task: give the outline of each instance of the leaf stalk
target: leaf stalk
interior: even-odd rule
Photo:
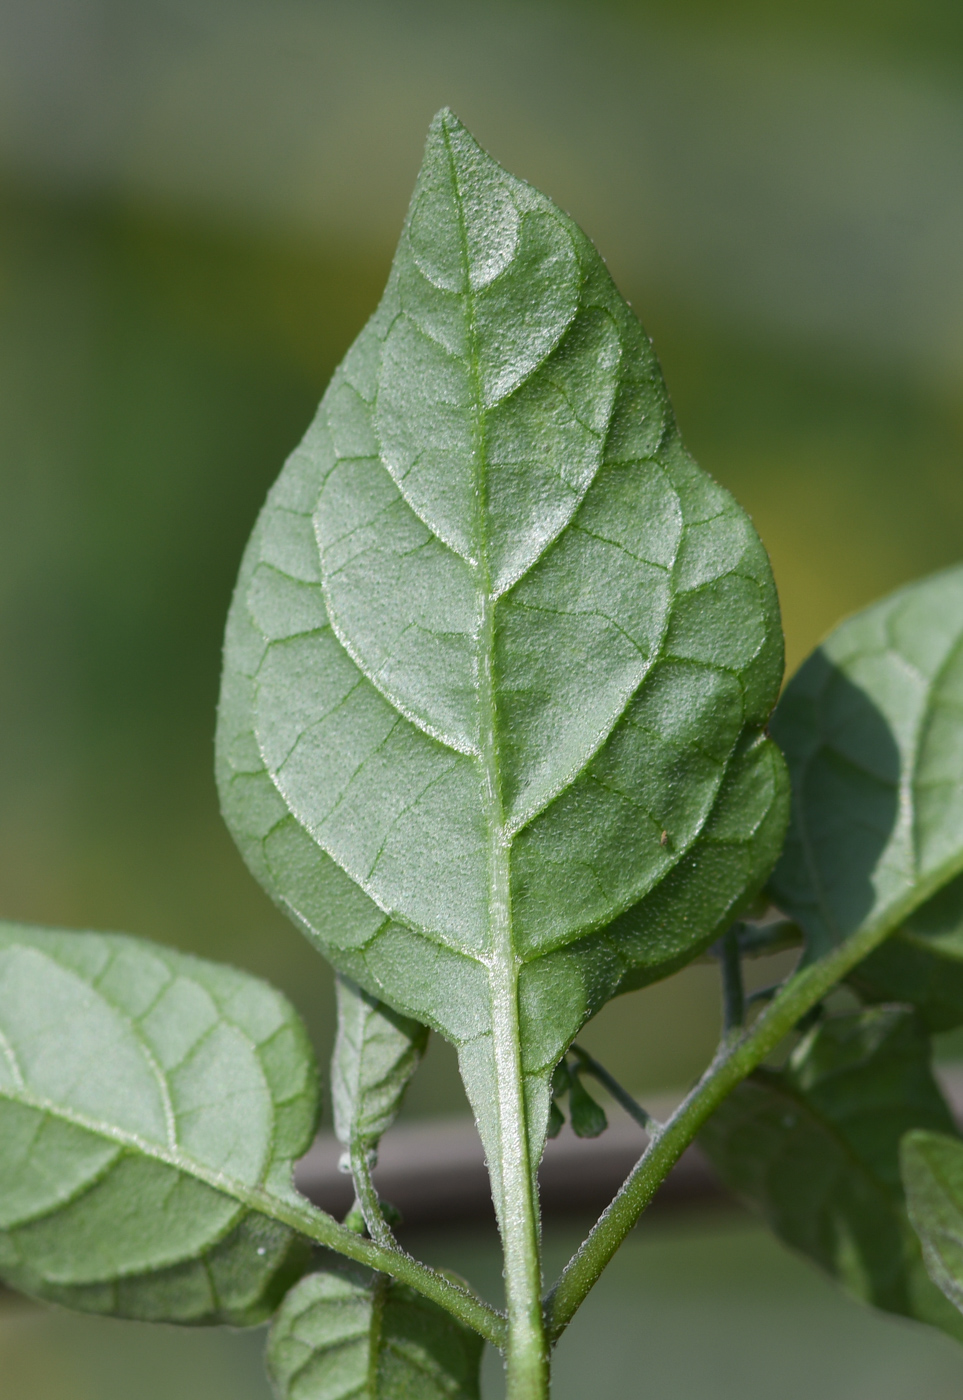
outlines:
[[[397,1279],[438,1304],[499,1349],[504,1349],[507,1341],[507,1325],[505,1317],[466,1286],[458,1285],[410,1255],[394,1242],[389,1248],[373,1240],[365,1239],[304,1199],[294,1196],[282,1198],[261,1188],[236,1187],[233,1194],[246,1205],[288,1226],[314,1242],[331,1249],[361,1264]]]
[[[729,929],[716,946],[715,950],[719,961],[722,980],[724,1036],[731,1039],[740,1033],[745,1023],[746,1003],[741,962],[741,953],[737,929],[733,927]]]
[[[394,1235],[384,1216],[379,1198],[371,1177],[371,1152],[361,1140],[356,1138],[352,1142],[350,1150],[351,1173],[358,1201],[371,1239],[384,1248],[398,1249]]]

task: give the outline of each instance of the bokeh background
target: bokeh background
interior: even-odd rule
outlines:
[[[947,0],[339,0],[0,0],[0,917],[134,932],[233,962],[272,978],[295,999],[323,1056],[332,1038],[333,1002],[327,970],[253,885],[220,822],[210,766],[222,627],[242,547],[267,488],[307,425],[330,373],[378,300],[434,110],[450,104],[499,160],[549,193],[589,231],[655,341],[689,448],[749,509],[770,552],[782,598],[790,670],[838,618],[894,586],[963,556],[963,7]],[[856,1312],[743,1222],[684,1226],[690,1284],[655,1287],[668,1225],[634,1246],[559,1380],[563,1400],[608,1356],[612,1400],[638,1394],[637,1319],[652,1308],[653,1385],[664,1396],[776,1395],[759,1319],[777,1317],[802,1388],[852,1400],[959,1395],[963,1361],[939,1339]],[[79,1322],[7,1304],[0,1314],[0,1396],[8,1400],[263,1396],[252,1342]],[[700,1069],[716,1037],[716,973],[699,967],[606,1009],[584,1038],[637,1091],[683,1086]],[[696,1374],[657,1359],[738,1301],[735,1279],[747,1284],[738,1358]],[[408,1113],[465,1111],[449,1053],[435,1045],[410,1097]],[[820,1317],[836,1348],[828,1365],[801,1341]]]

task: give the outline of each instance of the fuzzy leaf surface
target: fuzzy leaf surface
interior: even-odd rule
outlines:
[[[360,989],[351,980],[339,975],[336,984],[338,1016],[338,1029],[332,1060],[332,1097],[336,1136],[346,1148],[356,1144],[363,1151],[376,1149],[380,1139],[397,1115],[410,1079],[420,1063],[427,1043],[428,1028],[410,1018],[404,1017]]]
[[[745,513],[684,452],[651,345],[587,237],[548,199],[489,159],[450,112],[436,116],[384,299],[331,381],[313,425],[271,491],[246,552],[228,621],[217,746],[222,811],[255,876],[337,968],[378,998],[454,1042],[496,1182],[504,1143],[498,1084],[505,1055],[522,1060],[533,1157],[544,1139],[552,1068],[584,1022],[611,996],[674,972],[710,942],[761,884],[777,856],[788,813],[782,756],[763,733],[783,671],[778,605],[767,557]]]
[[[902,926],[854,970],[848,980],[865,1002],[905,1002],[914,1006],[930,1032],[946,1031],[963,1024],[963,880],[962,876],[952,881],[912,913]]]
[[[234,1188],[261,1186],[290,1197],[293,1164],[313,1140],[318,1104],[317,1074],[307,1037],[294,1010],[278,992],[248,975],[133,938],[0,924],[0,1278],[16,1289],[81,1310],[156,1321],[247,1325],[263,1321],[309,1263],[308,1247],[292,1231],[241,1204]]]
[[[900,1161],[910,1218],[922,1244],[923,1256],[930,1277],[958,1311],[963,1312],[963,1146],[958,1137],[920,1130],[907,1134],[901,1146]]]
[[[924,1269],[917,1240],[907,1218],[899,1171],[899,1141],[913,1127],[952,1133],[953,1121],[930,1069],[928,1040],[913,1013],[906,1008],[884,1007],[828,1018],[798,1045],[785,1072],[759,1071],[738,1087],[709,1120],[699,1139],[728,1186],[760,1212],[783,1241],[813,1260],[854,1295],[882,1309],[938,1326],[963,1340],[963,1324],[934,1289]]]
[[[278,1400],[479,1400],[479,1373],[484,1341],[436,1305],[396,1282],[383,1279],[373,1283],[370,1275],[339,1263],[324,1271],[307,1275],[287,1296],[272,1325],[267,1346],[268,1369]]]
[[[775,902],[804,927],[811,955],[819,955],[865,929],[893,930],[963,868],[963,566],[909,585],[840,624],[789,682],[773,717],[771,730],[787,757],[792,781],[792,818],[785,849],[769,884]]]

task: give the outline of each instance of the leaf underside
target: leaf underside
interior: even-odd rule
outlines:
[[[786,756],[792,781],[792,817],[785,848],[769,884],[775,902],[803,926],[811,955],[819,955],[865,929],[894,930],[963,869],[963,566],[909,585],[842,623],[788,683],[770,727]],[[910,935],[896,954],[905,963],[928,957],[925,941]],[[931,972],[919,964],[908,980],[927,979]]]
[[[922,1130],[908,1134],[901,1145],[901,1170],[911,1220],[921,1242],[925,1264],[932,1279],[958,1311],[963,1312],[963,1143],[955,1136]]]
[[[963,1320],[948,1307],[927,1276],[916,1237],[907,1218],[899,1171],[899,1143],[906,1131],[919,1128],[954,1133],[953,1120],[930,1070],[928,1040],[911,1010],[890,1006],[828,1018],[798,1046],[785,1072],[760,1071],[738,1087],[713,1115],[699,1139],[729,1188],[762,1213],[775,1233],[838,1280],[850,1293],[876,1307],[937,1326],[963,1340]]]
[[[267,1348],[267,1365],[278,1400],[417,1400],[479,1400],[479,1373],[484,1341],[431,1302],[394,1281],[382,1280],[374,1287],[369,1274],[335,1262],[328,1270],[306,1276],[288,1295],[272,1325]]]
[[[494,1032],[507,1003],[515,1007],[535,1158],[545,1134],[551,1070],[586,1019],[614,994],[665,976],[695,956],[759,887],[777,855],[786,821],[787,791],[781,756],[763,732],[782,676],[782,638],[769,561],[746,515],[684,452],[650,343],[585,235],[547,199],[491,161],[449,112],[436,120],[383,301],[334,376],[312,426],[269,495],[245,555],[229,618],[216,749],[223,813],[255,876],[337,968],[392,1007],[433,1027],[454,1043],[491,1162],[499,1157]]]
[[[903,1002],[912,1004],[929,1030],[935,1032],[947,1031],[963,1024],[963,875],[953,880],[912,913],[899,930],[856,967],[848,980],[865,1002]]]
[[[154,1321],[250,1325],[266,1319],[309,1262],[308,1246],[290,1230],[242,1205],[234,1190],[262,1186],[290,1198],[293,1163],[312,1142],[319,1090],[312,1053],[298,1016],[282,996],[251,976],[133,938],[0,924],[0,1278],[18,1290],[82,1310]]]
[[[408,1085],[425,1052],[428,1028],[391,1010],[339,974],[337,984],[338,1031],[331,1063],[332,1102],[336,1135],[345,1148],[357,1145],[363,1152],[376,1150],[379,1140],[397,1116]]]

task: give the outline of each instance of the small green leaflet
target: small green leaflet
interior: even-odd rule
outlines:
[[[608,1127],[606,1114],[603,1109],[592,1097],[585,1088],[578,1074],[573,1074],[569,1094],[570,1117],[573,1130],[578,1137],[591,1138],[599,1136]]]
[[[295,1012],[279,993],[248,975],[133,938],[0,924],[0,1276],[12,1287],[74,1308],[154,1321],[247,1325],[263,1321],[309,1264],[309,1246],[285,1227],[243,1206],[235,1191],[260,1185],[290,1199],[292,1166],[313,1140],[318,1106],[317,1074],[307,1037]]]
[[[958,1138],[928,1131],[915,1131],[906,1135],[901,1145],[900,1161],[910,1218],[922,1244],[923,1256],[930,1277],[957,1309],[963,1312],[963,1145]]]
[[[899,1007],[884,1007],[828,1018],[798,1045],[785,1072],[758,1071],[727,1098],[702,1130],[700,1141],[729,1187],[759,1210],[783,1241],[814,1260],[854,1295],[883,1309],[938,1326],[963,1340],[963,1320],[950,1309],[927,1277],[916,1238],[907,1219],[899,1172],[899,1140],[912,1127],[953,1132],[953,1121],[930,1070],[928,1041],[912,1011]]]
[[[395,1012],[360,989],[346,977],[337,976],[338,1031],[331,1066],[332,1097],[336,1136],[347,1149],[355,1146],[368,1153],[376,1150],[379,1140],[396,1117],[409,1082],[423,1056],[429,1034],[426,1027]]]
[[[308,1275],[289,1293],[270,1328],[266,1361],[278,1400],[479,1400],[479,1372],[484,1341],[434,1304],[400,1284],[334,1261],[329,1269]]]
[[[545,197],[495,164],[449,112],[435,121],[383,301],[332,379],[313,425],[272,489],[245,554],[228,624],[216,747],[224,816],[256,877],[338,969],[386,1004],[435,1028],[453,1042],[487,1151],[497,1202],[505,1143],[524,1143],[504,1115],[517,1112],[517,1061],[523,1068],[532,1164],[545,1138],[552,1069],[581,1026],[610,996],[672,973],[706,946],[756,892],[776,858],[787,818],[787,780],[779,751],[763,732],[782,677],[782,634],[769,562],[746,514],[684,452],[651,345],[586,236]]]
[[[928,1029],[933,1032],[945,1031],[963,1024],[963,875],[941,889],[931,899],[914,911],[898,931],[855,968],[848,980],[865,1002],[904,1002],[914,1005]]]
[[[811,955],[818,956],[862,930],[894,931],[910,913],[963,870],[963,566],[907,586],[841,624],[793,677],[778,705],[771,728],[787,758],[792,781],[792,818],[786,846],[769,885],[775,902],[804,927]]]
[[[555,1069],[552,1082],[552,1103],[549,1123],[548,1136],[555,1138],[566,1120],[559,1101],[567,1095],[569,1103],[569,1115],[572,1128],[577,1137],[590,1138],[599,1136],[608,1126],[607,1117],[604,1110],[589,1093],[582,1082],[580,1062],[570,1063],[564,1058]]]

